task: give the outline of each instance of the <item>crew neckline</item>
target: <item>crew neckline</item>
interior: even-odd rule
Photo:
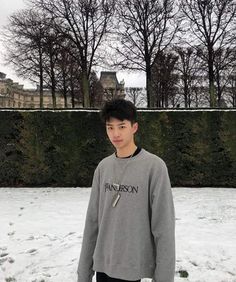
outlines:
[[[134,153],[133,152],[133,156],[132,154],[126,157],[117,157],[117,151],[115,151],[115,156],[118,158],[123,158],[121,159],[130,158],[132,156],[133,157],[138,154],[140,153],[141,149],[140,145],[139,147],[138,145]]]
[[[118,162],[124,162],[131,161],[138,158],[143,154],[144,150],[145,149],[141,148],[140,152],[132,157],[130,158],[122,158],[116,157],[115,151],[112,155],[113,159]]]

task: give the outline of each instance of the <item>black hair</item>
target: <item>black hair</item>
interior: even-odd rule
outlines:
[[[100,115],[102,122],[107,123],[105,122],[110,120],[110,118],[114,118],[118,119],[122,121],[126,119],[127,120],[129,120],[133,125],[137,120],[137,110],[134,104],[130,101],[125,100],[121,98],[116,98],[106,102],[100,112]]]

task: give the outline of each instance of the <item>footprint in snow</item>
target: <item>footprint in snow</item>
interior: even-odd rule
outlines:
[[[4,252],[0,254],[0,257],[5,257],[10,253]]]
[[[8,257],[8,262],[11,263],[11,264],[15,262],[15,261],[12,257]]]
[[[52,276],[48,273],[42,273],[43,276],[47,277],[51,277]]]
[[[37,253],[37,249],[32,248],[32,249],[27,250],[26,253],[28,253],[32,254],[32,255]]]
[[[11,257],[2,257],[4,258],[0,258],[0,264],[1,266],[4,262],[8,261],[9,263],[13,263],[16,261]]]
[[[70,232],[64,236],[64,238],[74,234],[77,232]]]
[[[8,235],[9,236],[11,236],[15,234],[15,231],[11,231],[13,232],[9,232]]]
[[[9,282],[16,282],[16,279],[13,277],[8,277],[4,279],[6,280],[4,281]]]
[[[4,258],[0,258],[0,265],[1,265],[9,259],[6,257],[2,257]]]
[[[195,261],[190,261],[191,264],[195,266],[199,266],[198,265]]]
[[[43,234],[44,237],[49,237],[47,238],[51,241],[55,241],[59,239],[54,235]]]

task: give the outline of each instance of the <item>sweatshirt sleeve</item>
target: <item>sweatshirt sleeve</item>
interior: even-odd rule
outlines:
[[[93,256],[97,238],[98,232],[98,217],[99,195],[99,172],[97,167],[94,173],[92,184],[92,188],[89,202],[86,215],[85,226],[83,234],[83,239],[82,244],[79,261],[77,270],[78,278],[77,282],[92,282],[92,278],[94,274],[93,265]]]
[[[175,213],[173,200],[170,181],[169,179],[168,170],[163,160],[162,159],[160,163],[155,169],[151,177],[150,187],[151,193],[151,230],[154,238],[155,244],[156,262],[156,266],[152,282],[174,282],[175,268]]]

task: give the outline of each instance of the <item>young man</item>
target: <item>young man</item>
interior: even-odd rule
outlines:
[[[94,173],[91,193],[87,211],[83,240],[78,268],[78,282],[91,282],[95,271],[97,282],[139,281],[143,278],[152,278],[154,282],[173,282],[175,270],[175,214],[170,182],[166,165],[162,159],[135,144],[134,135],[138,129],[136,108],[131,102],[121,99],[115,99],[105,104],[101,112],[102,119],[105,123],[107,135],[115,150],[113,154],[100,161]]]

